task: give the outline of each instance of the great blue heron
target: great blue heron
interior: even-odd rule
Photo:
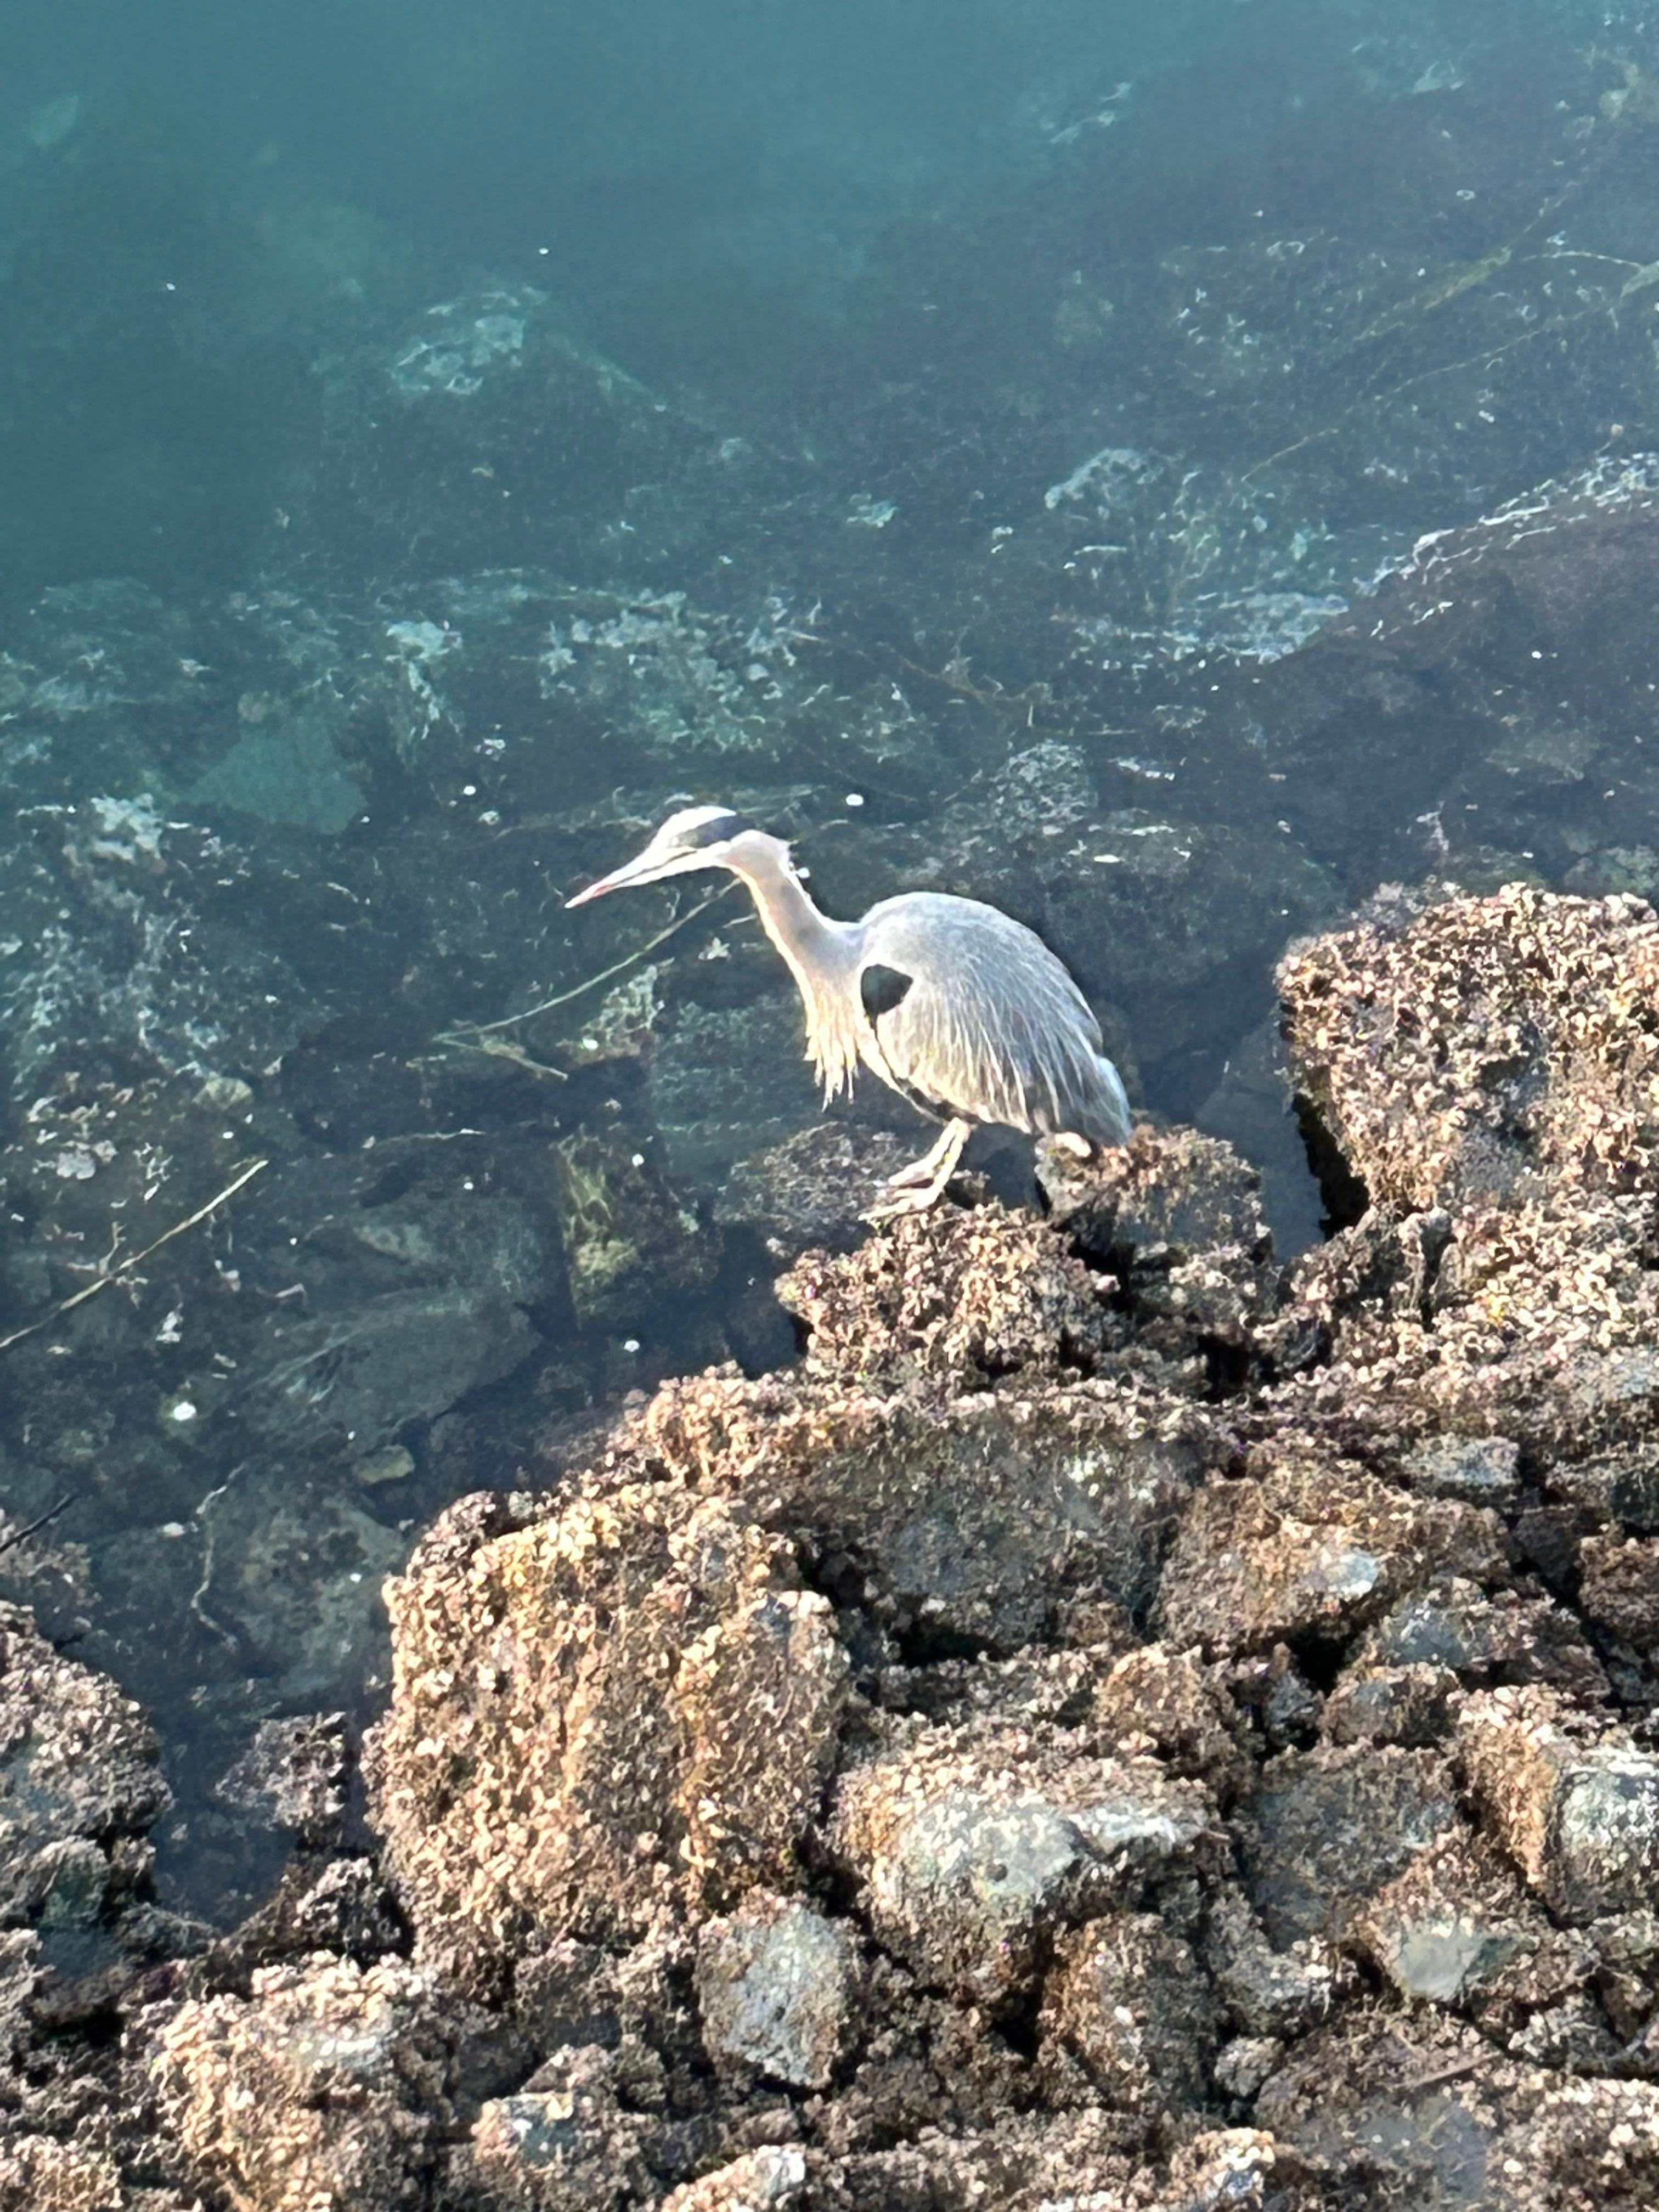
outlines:
[[[888,1179],[892,1197],[872,1211],[871,1219],[928,1209],[942,1194],[975,1123],[1054,1136],[1078,1153],[1125,1142],[1132,1124],[1121,1079],[1103,1052],[1100,1025],[1068,971],[1034,933],[990,905],[957,896],[914,891],[878,902],[860,922],[839,922],[819,913],[793,865],[787,843],[752,826],[727,807],[704,805],[676,812],[665,821],[640,854],[565,902],[573,908],[611,891],[698,870],[725,868],[747,884],[767,934],[792,971],[805,1006],[808,1055],[823,1084],[825,1103],[850,1085],[860,1061],[925,1113],[946,1121],[940,1139],[923,1158]]]

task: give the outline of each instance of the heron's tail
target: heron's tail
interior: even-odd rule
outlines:
[[[1127,1143],[1133,1130],[1133,1117],[1124,1085],[1115,1065],[1103,1055],[1097,1058],[1099,1083],[1093,1125],[1081,1132],[1098,1146],[1120,1146]]]

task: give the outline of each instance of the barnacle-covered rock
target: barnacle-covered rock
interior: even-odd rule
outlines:
[[[891,1749],[843,1779],[831,1833],[835,1848],[861,1882],[863,1907],[878,1939],[908,1961],[925,1980],[996,2008],[1018,1997],[1039,1968],[1045,1942],[1056,1928],[1078,1925],[1193,1853],[1210,1826],[1210,1802],[1201,1786],[1170,1778],[1156,1761],[1095,1759],[1061,1736],[1032,1741],[1023,1733],[900,1730]]]
[[[1650,932],[1628,908],[1510,894],[1365,923],[1289,970],[1290,1026],[1374,1202],[1286,1273],[1276,1264],[1250,1174],[1213,1139],[1151,1132],[1096,1163],[1044,1159],[1047,1220],[982,1205],[885,1224],[854,1249],[801,1254],[782,1287],[804,1342],[794,1368],[750,1378],[728,1366],[662,1385],[560,1468],[562,1488],[453,1505],[390,1589],[396,1679],[368,1765],[384,1869],[412,1926],[421,2004],[482,2001],[517,2041],[514,2078],[459,2081],[453,2047],[418,2102],[443,2138],[383,2127],[385,2175],[435,2174],[459,2212],[931,2209],[1086,2200],[1107,2212],[1405,2201],[1449,2209],[1495,2175],[1494,2212],[1578,2212],[1571,2172],[1640,2177],[1659,2025],[1659,1791],[1649,1744],[1659,1374],[1640,991]],[[1377,1007],[1401,1027],[1417,1118],[1396,1127]],[[330,1943],[364,1976],[381,1912],[338,1911]],[[1518,1091],[1480,1054],[1501,1033],[1526,1060]],[[233,2154],[190,2136],[194,2171],[229,2179]],[[206,2125],[165,2069],[169,2127]]]
[[[550,1936],[626,1942],[665,1910],[696,1911],[735,1902],[757,1885],[787,1891],[802,1878],[797,1854],[834,1756],[848,1669],[826,1601],[802,1587],[792,1548],[734,1507],[663,1482],[574,1498],[561,1510],[474,1533],[463,1519],[441,1522],[406,1576],[388,1586],[395,1667],[392,1710],[373,1739],[370,1783],[392,1874],[416,1929],[421,1955],[472,1988],[501,1982],[520,1949]]]
[[[1496,1523],[1477,1510],[1453,1502],[1418,1499],[1378,1481],[1352,1463],[1289,1455],[1269,1462],[1254,1479],[1212,1480],[1194,1498],[1164,1571],[1158,1599],[1163,1629],[1172,1640],[1228,1652],[1266,1649],[1287,1638],[1341,1638],[1434,1573],[1459,1572],[1501,1580],[1504,1560]]]
[[[0,1921],[14,1926],[32,1922],[58,1926],[91,1925],[129,1900],[150,1869],[147,1831],[170,1802],[157,1762],[155,1739],[138,1709],[108,1678],[54,1650],[35,1631],[28,1616],[13,1607],[0,1607]]]
[[[431,2008],[428,1982],[401,1962],[389,1960],[365,1971],[322,1954],[308,1962],[256,1973],[250,1996],[187,2001],[160,2029],[152,2070],[164,2118],[194,2169],[256,2212],[307,2212],[318,2203],[347,2203],[373,2212],[419,2205],[430,2185],[441,2135],[451,2120],[445,2091],[448,2047]]]
[[[1088,1923],[1062,1938],[1047,1990],[1048,2030],[1075,2054],[1108,2104],[1133,2111],[1201,2107],[1206,2098],[1217,2037],[1217,2002],[1202,1967],[1189,1945],[1155,1913],[1120,1911]]]
[[[700,1938],[697,1984],[704,2044],[717,2068],[752,2073],[806,2090],[826,2088],[852,2036],[860,1975],[858,1948],[848,1925],[825,1917],[799,1899],[781,1899],[755,1891],[729,1917],[704,1924]]]
[[[1659,921],[1642,900],[1575,900],[1515,885],[1488,899],[1451,898],[1423,910],[1402,932],[1385,919],[1322,939],[1292,951],[1279,970],[1286,1028],[1299,1080],[1340,1152],[1375,1200],[1413,1212],[1438,1206],[1461,1210],[1535,1203],[1558,1189],[1594,1194],[1656,1190],[1659,1174]]]
[[[1200,1408],[1152,1393],[1116,1392],[1089,1382],[1029,1391],[970,1389],[957,1396],[769,1378],[751,1383],[718,1374],[671,1386],[620,1432],[624,1450],[647,1467],[743,1499],[765,1526],[793,1532],[832,1588],[854,1577],[865,1603],[889,1633],[963,1637],[1007,1653],[1057,1626],[1070,1601],[1105,1596],[1133,1611],[1145,1607],[1156,1585],[1158,1565],[1188,1490],[1226,1446]],[[983,1287],[984,1307],[996,1312],[1003,1292],[993,1283]],[[1029,1341],[1043,1332],[1036,1313],[1022,1323]]]
[[[1458,1750],[1469,1787],[1491,1831],[1554,1913],[1570,1923],[1646,1905],[1659,1879],[1659,1757],[1639,1749],[1615,1729],[1563,1708],[1559,1697],[1541,1689],[1498,1689],[1470,1698],[1460,1719]]]

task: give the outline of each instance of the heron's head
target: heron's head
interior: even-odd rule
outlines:
[[[665,819],[641,854],[565,902],[568,909],[617,889],[651,884],[680,873],[732,865],[732,848],[739,838],[756,836],[750,824],[727,806],[708,805],[684,809]]]

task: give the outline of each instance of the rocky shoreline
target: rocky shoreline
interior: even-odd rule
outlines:
[[[268,1723],[243,1775],[295,1842],[271,1902],[222,1938],[154,1904],[146,1838],[166,1800],[138,1710],[11,1607],[2,1628],[0,2206],[35,2212],[220,2209],[524,2212],[1272,2208],[1638,2207],[1659,2196],[1659,921],[1641,900],[1499,892],[1382,896],[1350,927],[1293,947],[1279,972],[1285,1035],[1336,1228],[1288,1269],[1275,1263],[1251,1171],[1216,1139],[1151,1130],[1097,1170],[1045,1158],[1046,1219],[988,1203],[884,1226],[849,1253],[805,1252],[781,1285],[803,1355],[757,1379],[724,1366],[642,1396],[568,1471],[527,1469],[445,1511],[389,1586],[394,1682],[362,1761],[330,1719]]]

